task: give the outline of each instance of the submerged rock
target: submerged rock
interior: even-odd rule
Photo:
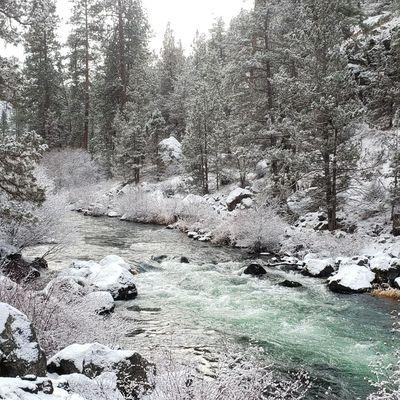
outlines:
[[[22,313],[13,307],[5,303],[0,303],[0,376],[7,377],[14,377],[28,375],[45,376],[46,372],[46,358],[38,343],[35,332],[28,318]]]
[[[247,275],[258,276],[262,276],[266,274],[267,274],[267,272],[264,267],[263,268],[260,264],[254,263],[253,263],[246,267],[245,270],[242,272]]]
[[[368,291],[372,289],[372,283],[375,278],[375,274],[371,270],[366,267],[353,264],[355,265],[344,265],[340,267],[337,273],[333,276],[329,278],[328,282],[328,286],[331,291],[338,293],[346,294],[359,293],[363,293]]]
[[[294,288],[298,288],[304,286],[301,283],[293,281],[287,280],[284,281],[279,283],[278,285],[283,287]]]

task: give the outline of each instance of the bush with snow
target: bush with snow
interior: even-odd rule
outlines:
[[[236,211],[234,214],[226,216],[222,222],[217,228],[214,237],[214,241],[225,242],[227,241],[239,247],[246,247],[255,252],[262,251],[268,251],[275,252],[280,250],[284,232],[288,225],[277,213],[275,209],[265,206],[256,206],[250,209]]]
[[[156,373],[152,377],[153,391],[142,396],[140,400],[257,400],[261,399],[278,400],[300,400],[305,398],[310,386],[309,376],[302,372],[295,375],[290,379],[278,379],[269,369],[262,366],[250,355],[241,356],[230,349],[225,356],[221,357],[217,366],[214,379],[205,379],[199,373],[196,365],[183,365],[175,360],[169,355],[164,355],[160,361],[156,363]]]
[[[48,356],[71,344],[79,342],[91,342],[98,341],[105,345],[113,346],[123,338],[127,329],[126,321],[116,315],[106,318],[93,311],[97,305],[89,303],[90,299],[83,297],[88,292],[86,288],[82,288],[83,292],[70,291],[61,285],[49,285],[46,291],[39,291],[30,285],[18,285],[3,277],[0,281],[0,301],[7,303],[24,313],[31,322],[37,335],[40,345]]]
[[[49,152],[44,156],[41,165],[45,172],[48,178],[52,180],[55,191],[68,190],[80,187],[80,188],[90,186],[100,181],[104,176],[103,172],[98,164],[94,161],[89,153],[81,149],[64,149],[60,150],[56,149]]]

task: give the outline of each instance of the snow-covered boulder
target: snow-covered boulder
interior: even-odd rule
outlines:
[[[103,291],[96,292],[92,292],[86,295],[83,300],[85,303],[88,309],[100,315],[109,314],[114,310],[115,306],[115,302],[112,296],[109,292]]]
[[[45,378],[38,378],[34,376],[29,376],[21,378],[0,378],[0,399],[15,400],[98,400],[106,399],[121,400],[125,398],[117,388],[117,376],[113,373],[104,373],[94,379],[91,379],[81,374],[73,374],[59,377]]]
[[[90,216],[95,217],[99,217],[108,215],[108,207],[105,205],[101,203],[93,203],[95,204],[91,204],[88,208],[84,210],[84,214]]]
[[[321,259],[309,257],[306,256],[304,260],[305,264],[303,270],[305,275],[312,276],[318,278],[326,278],[332,275],[335,271],[335,262],[332,258],[325,259]]]
[[[42,291],[44,295],[62,299],[65,300],[66,296],[84,296],[88,291],[88,283],[85,278],[81,278],[77,276],[60,276],[51,280]]]
[[[330,290],[337,293],[349,294],[354,293],[362,293],[367,291],[372,288],[372,283],[375,279],[375,273],[368,268],[364,266],[355,265],[348,265],[348,264],[340,267],[337,273],[333,276],[328,279],[329,284],[328,285]]]
[[[23,281],[25,282],[33,280],[39,277],[40,273],[39,269],[43,269],[43,263],[39,263],[39,258],[33,262],[29,262],[24,259],[21,254],[17,253],[13,254],[8,254],[5,259],[4,259],[0,268],[1,273],[9,278],[13,281],[18,283]]]
[[[318,212],[311,212],[304,215],[297,221],[295,225],[296,227],[307,228],[313,229],[319,231],[325,230],[328,228],[328,224],[326,216],[322,213]]]
[[[266,160],[262,160],[257,163],[255,171],[258,179],[264,178],[268,173],[269,171],[269,166],[267,161]]]
[[[115,300],[130,300],[137,297],[137,291],[133,275],[129,270],[129,265],[118,257],[113,256],[109,258],[107,257],[98,263],[91,261],[76,261],[66,270],[61,273],[61,276],[77,277],[85,279],[91,287],[95,288],[98,291],[106,291],[110,293]]]
[[[400,260],[389,255],[385,254],[379,254],[370,260],[370,269],[374,271],[374,272],[379,271],[387,271],[397,269],[400,267]]]
[[[158,146],[158,149],[160,160],[163,165],[164,169],[172,169],[177,168],[180,164],[182,160],[182,145],[175,137],[171,136],[170,137],[161,141]]]
[[[15,400],[57,400],[55,399],[66,400],[69,398],[76,400],[83,400],[82,396],[72,397],[66,390],[55,388],[51,380],[44,378],[37,378],[32,376],[32,379],[10,378],[0,378],[0,399]]]
[[[11,377],[22,376],[32,374],[38,376],[44,376],[46,373],[46,358],[38,343],[34,330],[31,323],[25,315],[13,307],[5,303],[0,303],[0,376],[7,377]]]
[[[395,281],[400,275],[400,259],[392,257],[387,254],[379,254],[370,260],[370,268],[376,275],[376,283],[380,284],[384,284],[386,283],[393,286],[395,285]]]
[[[234,211],[237,206],[237,205],[241,203],[244,199],[253,197],[253,193],[249,190],[240,188],[236,188],[231,192],[230,193],[226,199],[226,204],[229,211]]]
[[[141,355],[132,351],[122,350],[113,350],[107,347],[97,343],[89,344],[74,344],[64,349],[51,358],[48,363],[48,371],[51,373],[56,373],[60,375],[65,375],[77,373],[82,374],[90,378],[94,378],[105,372],[114,372],[117,377],[117,385],[123,392],[123,384],[125,380],[133,383],[138,386],[144,386],[148,385],[147,371],[151,366]]]

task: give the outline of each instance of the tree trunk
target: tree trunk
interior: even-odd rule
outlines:
[[[85,89],[84,112],[84,128],[82,144],[83,149],[88,150],[89,148],[89,127],[90,105],[90,92],[89,94],[90,87],[89,64],[89,37],[88,14],[88,0],[85,0],[84,6],[85,8]]]

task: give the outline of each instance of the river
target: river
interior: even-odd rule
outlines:
[[[92,218],[73,213],[79,236],[77,243],[50,259],[50,268],[59,270],[67,266],[72,259],[99,260],[108,254],[116,254],[134,264],[149,260],[153,255],[184,256],[190,258],[190,265],[168,260],[157,269],[137,275],[138,298],[131,302],[119,304],[117,311],[135,315],[128,344],[136,349],[166,347],[175,348],[189,353],[196,357],[208,368],[206,361],[223,349],[225,340],[243,347],[260,347],[263,351],[258,354],[267,363],[274,362],[274,369],[295,371],[304,368],[314,380],[314,387],[310,394],[309,399],[338,399],[345,400],[364,399],[371,390],[366,378],[371,378],[370,363],[375,362],[379,354],[390,360],[398,343],[393,338],[391,331],[392,321],[389,313],[398,305],[392,302],[377,299],[368,295],[344,296],[331,293],[321,280],[270,270],[265,280],[239,275],[238,271],[246,262],[246,254],[236,250],[193,241],[180,232],[156,226],[136,224],[108,218]],[[284,278],[302,282],[303,288],[296,289],[277,286]]]

